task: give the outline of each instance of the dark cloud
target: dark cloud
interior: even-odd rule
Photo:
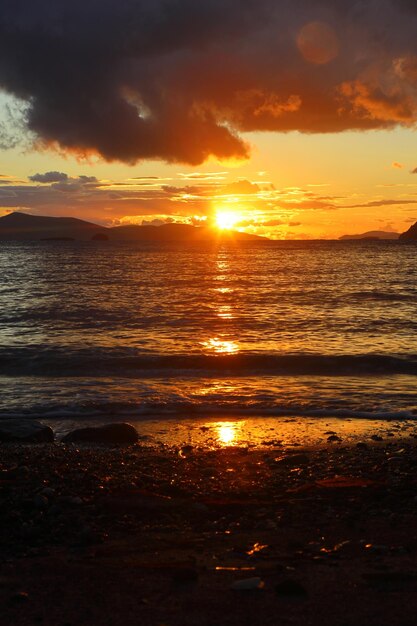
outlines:
[[[205,3],[192,0],[71,0],[2,0],[0,19],[0,86],[26,103],[23,118],[38,143],[84,154],[95,153],[108,160],[131,162],[152,158],[197,164],[211,155],[224,158],[248,156],[249,149],[241,133],[258,130],[317,132],[337,132],[349,129],[391,128],[396,125],[411,126],[417,121],[417,13],[414,2],[387,0],[348,3],[340,0],[214,0]],[[7,138],[0,127],[0,146],[15,145],[16,135]]]
[[[330,0],[212,0],[203,3],[192,0],[71,0],[32,0],[3,0],[0,16],[0,86],[25,101],[24,118],[39,143],[81,153],[98,153],[106,159],[130,162],[152,158],[196,164],[211,156],[245,158],[250,150],[239,132],[256,130],[331,132],[352,129],[388,128],[398,125],[413,126],[417,118],[417,12],[412,1],[349,2]],[[0,131],[0,146],[15,145],[15,135],[8,140]]]
[[[56,171],[51,171],[43,174],[39,173],[29,176],[29,180],[33,182],[41,183],[43,184],[59,182],[67,181],[69,176],[65,173]]]
[[[89,176],[81,175],[75,178],[70,178],[65,172],[50,171],[42,174],[38,173],[28,177],[30,181],[43,184],[51,184],[51,188],[59,191],[72,193],[80,191],[84,187],[95,187],[99,181],[95,176]]]

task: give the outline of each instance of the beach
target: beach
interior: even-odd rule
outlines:
[[[58,625],[99,624],[226,624],[414,624],[416,604],[417,498],[415,471],[417,464],[417,433],[411,426],[403,431],[395,423],[348,439],[339,420],[323,423],[322,438],[301,446],[297,438],[297,424],[292,421],[294,438],[292,446],[288,430],[285,446],[276,438],[253,446],[215,443],[197,445],[156,443],[149,439],[130,446],[52,443],[42,444],[3,443],[1,447],[1,552],[0,593],[2,608],[1,623]]]

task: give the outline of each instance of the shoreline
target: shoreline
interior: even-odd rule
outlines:
[[[406,437],[387,437],[381,441],[327,441],[320,446],[283,445],[273,439],[259,448],[242,445],[215,446],[150,444],[148,440],[125,448],[67,444],[0,444],[0,548],[0,600],[5,624],[80,625],[170,625],[221,626],[286,624],[405,625],[415,624],[417,580],[416,560],[417,556],[417,442],[408,432]],[[239,585],[260,585],[259,578],[263,588],[239,590]]]
[[[314,448],[327,446],[329,437],[339,437],[333,443],[348,445],[353,445],[361,441],[371,441],[377,437],[377,441],[405,438],[417,439],[417,420],[389,418],[383,419],[347,417],[263,416],[256,417],[250,416],[204,416],[199,415],[185,418],[174,416],[162,419],[153,417],[138,420],[131,417],[127,421],[137,429],[142,445],[166,445],[170,447],[189,445],[210,449],[223,448],[230,446],[244,446],[251,449],[267,447],[271,444],[292,447],[303,447]],[[126,421],[126,415],[117,419],[113,416],[108,420],[91,418],[87,420],[73,419],[58,420],[42,418],[41,422],[51,427],[59,441],[64,435],[77,428],[100,426],[112,422],[122,422]]]

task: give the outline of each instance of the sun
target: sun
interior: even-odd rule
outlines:
[[[240,215],[235,212],[231,211],[217,211],[215,215],[215,221],[217,228],[222,229],[231,229],[238,223],[241,218]]]

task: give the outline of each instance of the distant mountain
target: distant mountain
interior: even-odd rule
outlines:
[[[400,235],[399,239],[403,241],[408,241],[406,240],[412,241],[416,241],[417,239],[417,222],[411,226],[408,230]]]
[[[349,235],[340,236],[339,240],[359,240],[363,239],[374,240],[396,240],[400,237],[399,233],[393,232],[387,231],[389,232],[383,231],[369,231],[361,234]]]
[[[75,218],[35,216],[19,212],[15,212],[0,218],[0,240],[56,240],[67,241],[72,239],[87,241],[130,241],[153,242],[215,242],[219,241],[228,242],[263,241],[268,242],[267,238],[236,231],[226,230],[221,231],[207,227],[200,227],[184,224],[165,224],[158,226],[143,226],[131,225],[108,228]]]
[[[222,230],[224,231],[216,230],[206,227],[198,227],[186,224],[165,224],[158,226],[136,226],[134,225],[115,227],[108,230],[110,240],[119,241],[167,242],[197,242],[234,241],[240,242],[245,241],[270,241],[266,238],[236,231]]]
[[[14,212],[0,218],[0,240],[34,240],[49,239],[66,240],[70,239],[83,240],[90,240],[94,235],[108,230],[95,224],[75,218],[36,216],[18,212]]]

